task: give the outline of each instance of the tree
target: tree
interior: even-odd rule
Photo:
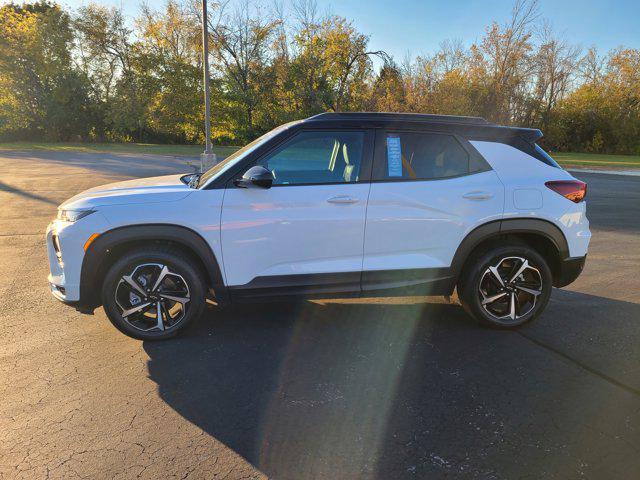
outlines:
[[[561,150],[630,153],[640,153],[640,54],[638,49],[620,48],[602,55],[593,47],[580,59],[578,50],[539,20],[537,0],[516,0],[510,20],[504,24],[492,23],[479,41],[467,47],[459,40],[443,40],[435,53],[406,59],[399,65],[383,51],[369,50],[369,38],[347,19],[329,12],[320,14],[315,0],[295,0],[288,10],[283,0],[266,9],[256,0],[243,0],[232,8],[228,0],[211,5],[210,29],[213,138],[220,143],[244,143],[280,124],[326,111],[378,110],[483,116],[493,122],[543,128],[545,146]],[[0,138],[68,139],[174,142],[203,142],[200,11],[192,0],[170,0],[158,11],[143,4],[133,25],[116,9],[92,4],[79,8],[74,15],[47,1],[0,6]],[[383,61],[376,70],[372,60],[375,56]]]
[[[0,7],[0,91],[2,95],[0,102],[0,134],[6,137],[9,133],[32,136],[43,136],[57,140],[87,137],[92,121],[88,118],[92,112],[87,79],[74,70],[71,58],[73,34],[69,15],[55,5],[43,2],[19,6],[11,4]]]
[[[376,111],[391,112],[406,111],[406,95],[403,77],[401,71],[396,65],[390,63],[382,67],[375,81],[371,90],[371,99],[369,103],[369,110]]]
[[[327,110],[340,111],[360,108],[366,103],[369,83],[373,70],[370,56],[377,56],[387,63],[390,59],[384,51],[367,51],[368,37],[358,32],[351,23],[342,17],[329,15],[319,19],[315,13],[314,3],[308,2],[302,4],[306,10],[299,9],[298,20],[300,25],[294,36],[293,45],[295,57],[291,64],[291,86],[301,100],[302,111],[311,114]]]
[[[550,124],[553,111],[558,101],[564,97],[568,90],[577,69],[579,53],[579,48],[572,46],[555,35],[549,24],[545,24],[542,33],[542,42],[534,58],[536,82],[534,93],[535,99],[541,120],[539,123],[546,132]]]
[[[111,99],[113,87],[120,76],[128,74],[131,68],[131,61],[132,49],[131,40],[132,30],[126,26],[124,16],[120,10],[91,3],[87,6],[81,7],[74,19],[73,23],[76,33],[76,48],[79,65],[91,81],[96,97],[107,104]]]
[[[155,11],[144,5],[137,21],[140,39],[135,45],[133,63],[134,74],[137,78],[136,84],[143,96],[146,109],[147,128],[163,135],[166,141],[190,142],[203,140],[203,125],[201,61],[201,39],[198,18],[176,2],[170,1],[162,12]]]
[[[516,0],[510,21],[503,26],[493,23],[475,51],[475,55],[481,57],[479,65],[485,65],[485,71],[481,73],[481,80],[485,85],[483,112],[485,116],[495,121],[503,123],[511,123],[522,118],[521,101],[527,89],[527,83],[530,78],[533,66],[529,55],[532,49],[531,37],[533,24],[538,17],[538,5],[537,0]]]
[[[267,76],[267,66],[270,55],[269,47],[275,33],[278,21],[263,13],[260,7],[248,0],[244,0],[229,14],[226,3],[219,6],[214,18],[208,20],[211,42],[211,51],[215,67],[219,70],[221,83],[230,108],[226,112],[226,120],[233,124],[232,128],[242,140],[249,140],[259,133],[256,127],[256,111],[263,98],[263,86]]]

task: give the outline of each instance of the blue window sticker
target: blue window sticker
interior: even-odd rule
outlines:
[[[388,174],[389,177],[402,177],[403,173],[402,168],[401,145],[400,136],[387,136],[387,152]]]

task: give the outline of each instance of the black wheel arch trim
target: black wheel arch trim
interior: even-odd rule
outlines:
[[[195,231],[187,227],[171,224],[146,224],[118,227],[103,233],[93,242],[85,254],[82,265],[80,287],[80,301],[75,305],[81,307],[84,311],[91,310],[99,305],[99,293],[96,283],[102,273],[99,268],[104,257],[109,250],[125,243],[146,240],[156,240],[171,241],[189,249],[199,258],[207,271],[211,287],[215,293],[217,300],[223,303],[229,301],[229,293],[224,281],[219,263],[209,244]],[[478,226],[465,237],[458,247],[451,263],[450,274],[450,287],[444,286],[443,291],[452,291],[466,261],[477,246],[482,242],[501,235],[512,233],[525,233],[542,235],[553,243],[557,250],[562,264],[570,259],[567,240],[559,227],[546,220],[526,218],[515,218],[494,221]],[[571,274],[572,279],[567,278],[562,283],[575,279]],[[583,269],[579,268],[575,276]]]
[[[524,233],[540,235],[551,241],[557,250],[561,261],[570,258],[568,244],[566,238],[560,228],[555,225],[551,222],[546,220],[529,218],[514,218],[493,221],[484,224],[477,227],[468,234],[459,245],[453,258],[451,265],[452,272],[457,279],[466,261],[477,246],[482,242],[498,236],[513,233]]]
[[[100,303],[100,295],[96,283],[102,273],[100,267],[105,255],[113,248],[126,243],[147,240],[158,241],[170,241],[188,249],[199,258],[206,270],[210,283],[209,287],[213,289],[218,300],[224,302],[228,296],[220,266],[214,253],[205,239],[195,231],[187,227],[171,224],[144,224],[118,227],[100,234],[87,250],[82,263],[80,285],[80,300],[78,304],[88,308],[96,308]]]

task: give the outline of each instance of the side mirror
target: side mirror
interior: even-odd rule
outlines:
[[[272,173],[262,166],[253,166],[246,171],[240,179],[236,179],[234,183],[237,187],[244,188],[271,188],[274,179]]]

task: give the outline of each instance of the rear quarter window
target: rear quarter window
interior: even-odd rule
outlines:
[[[556,168],[561,168],[559,164],[546,152],[538,145],[534,143],[534,149],[537,154],[536,158],[545,163]]]

